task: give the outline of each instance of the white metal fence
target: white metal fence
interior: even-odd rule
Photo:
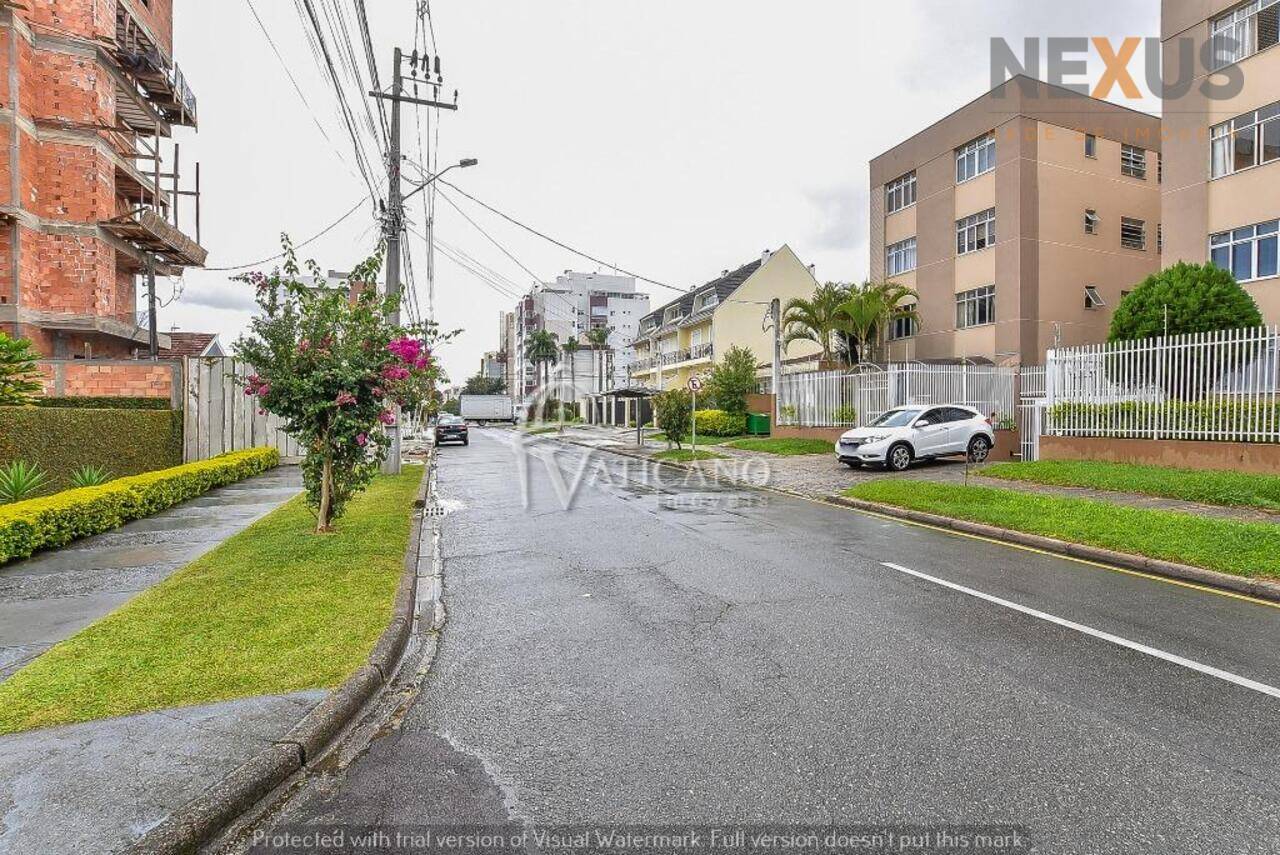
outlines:
[[[285,432],[278,416],[259,413],[256,399],[243,393],[243,383],[236,379],[252,373],[252,368],[242,361],[230,357],[218,358],[188,358],[184,360],[185,394],[184,417],[184,461],[189,462],[207,459],[222,453],[262,446],[271,446],[280,449],[281,458],[295,463],[302,455],[296,440]]]
[[[1014,413],[1018,368],[971,365],[935,365],[919,363],[894,363],[882,366],[862,365],[851,371],[807,372],[783,376],[778,385],[779,424],[812,427],[863,426],[894,407],[912,404],[960,404],[970,406],[984,413],[1011,417]]]
[[[1046,371],[1046,433],[1051,435],[1262,442],[1280,442],[1280,326],[1165,337],[1139,341],[1051,350]]]

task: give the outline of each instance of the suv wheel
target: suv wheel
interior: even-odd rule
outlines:
[[[991,448],[991,442],[985,435],[979,435],[972,438],[969,444],[968,451],[968,458],[970,462],[977,463],[981,463],[985,461],[989,455]]]
[[[891,447],[887,453],[885,465],[888,470],[899,472],[905,471],[910,465],[912,461],[912,454],[910,448],[905,444],[901,443]]]

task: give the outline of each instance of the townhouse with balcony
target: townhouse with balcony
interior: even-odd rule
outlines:
[[[26,0],[22,3],[0,3],[0,124],[8,144],[0,145],[0,330],[31,339],[43,355],[56,358],[127,357],[148,344],[147,322],[138,316],[139,277],[149,274],[176,275],[184,268],[203,265],[207,252],[199,245],[198,168],[184,176],[178,146],[170,141],[174,128],[197,126],[197,102],[173,58],[173,0]],[[159,348],[171,346],[166,334],[158,333]]]
[[[1209,260],[1230,271],[1256,301],[1267,324],[1280,324],[1280,48],[1280,0],[1254,0],[1245,4],[1212,0],[1164,0],[1162,7],[1162,45],[1166,69],[1187,53],[1196,58],[1195,74],[1188,87],[1168,93],[1165,100],[1165,180],[1163,190],[1166,264],[1182,261],[1201,263]],[[1220,74],[1212,91],[1201,88],[1208,78],[1220,70],[1234,75],[1240,82],[1238,89],[1229,85],[1231,78]],[[1207,65],[1198,61],[1203,56],[1212,57]]]
[[[1161,267],[1161,123],[1158,118],[1018,75],[871,161],[870,268],[873,281],[893,281],[918,291],[917,321],[905,315],[890,324],[889,358],[896,360],[964,360],[993,363],[1042,363],[1047,348],[1105,340],[1113,311],[1124,293]]]
[[[636,354],[631,373],[633,383],[657,389],[682,387],[691,376],[703,374],[733,346],[745,347],[755,354],[761,377],[767,376],[772,362],[772,332],[764,329],[763,320],[772,299],[779,298],[783,306],[792,298],[811,298],[818,284],[813,273],[786,244],[775,252],[765,251],[762,256],[734,270],[723,271],[720,277],[689,291],[642,318],[634,345]],[[796,341],[787,352],[788,361],[812,360],[820,349],[815,345]]]

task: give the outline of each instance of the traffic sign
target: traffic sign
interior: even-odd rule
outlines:
[[[702,379],[698,376],[694,376],[689,378],[687,385],[688,390],[693,393],[701,392],[704,386]]]

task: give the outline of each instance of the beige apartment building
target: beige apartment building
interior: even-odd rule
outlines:
[[[1210,260],[1232,271],[1257,302],[1267,324],[1280,323],[1280,270],[1277,263],[1280,226],[1280,48],[1280,0],[1256,0],[1243,4],[1212,0],[1164,0],[1162,7],[1162,37],[1165,68],[1172,68],[1189,44],[1196,62],[1194,80],[1186,91],[1165,94],[1165,178],[1163,200],[1165,215],[1165,262]],[[1217,93],[1203,91],[1207,77],[1218,69],[1227,72],[1214,78],[1221,90]]]
[[[964,360],[999,363],[1042,363],[1047,348],[1105,340],[1112,312],[1123,294],[1161,267],[1161,122],[1157,118],[1019,75],[874,159],[871,164],[870,263],[872,280],[904,284],[919,292],[918,323],[898,318],[890,327],[889,359]]]

